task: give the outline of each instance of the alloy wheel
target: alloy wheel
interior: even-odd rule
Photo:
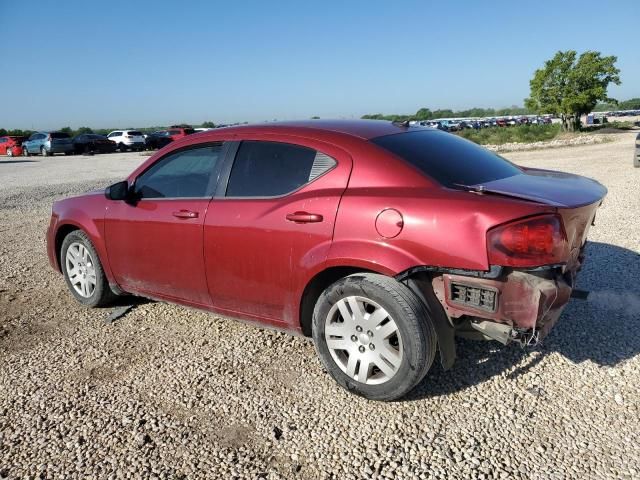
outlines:
[[[78,242],[73,242],[67,250],[65,259],[66,265],[66,273],[69,280],[75,291],[83,297],[88,298],[94,293],[97,282],[96,272],[94,262],[90,252],[84,245]]]
[[[341,299],[333,305],[326,318],[324,334],[326,343],[333,360],[344,373],[356,381],[367,384],[382,384],[394,377],[401,365],[403,356],[402,339],[397,324],[387,311],[373,300],[359,296],[351,296]]]

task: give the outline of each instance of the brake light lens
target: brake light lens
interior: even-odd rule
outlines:
[[[568,255],[568,244],[561,220],[557,215],[545,215],[525,219],[499,226],[490,230],[487,234],[487,243],[489,260],[490,264],[515,267],[531,267],[562,263],[566,262]]]

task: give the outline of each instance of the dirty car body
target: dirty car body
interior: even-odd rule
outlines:
[[[62,271],[61,248],[66,235],[80,229],[92,242],[111,290],[174,302],[289,331],[311,336],[315,309],[329,286],[357,274],[376,274],[409,289],[423,303],[435,333],[442,363],[450,368],[455,357],[453,336],[460,335],[531,344],[546,336],[568,302],[584,257],[587,234],[607,190],[596,181],[575,175],[518,167],[497,155],[447,132],[377,121],[314,121],[222,128],[177,140],[146,160],[124,181],[109,189],[55,202],[47,237],[49,260],[55,269]],[[197,162],[200,154],[212,157],[206,178],[190,172],[187,188],[161,182],[148,187],[154,171],[181,154],[187,162]],[[370,338],[351,336],[362,351]],[[384,376],[373,366],[372,384]],[[394,352],[410,349],[404,337],[404,348],[396,344]],[[263,157],[277,163],[270,167],[260,163]],[[297,161],[309,166],[299,174]],[[348,389],[361,392],[345,379]],[[369,397],[384,399],[374,391]]]

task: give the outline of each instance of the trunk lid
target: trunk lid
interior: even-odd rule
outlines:
[[[575,208],[596,203],[602,200],[607,193],[607,189],[600,183],[592,179],[572,174],[547,170],[528,168],[523,168],[523,174],[491,181],[474,186],[483,191],[528,200],[560,208]]]

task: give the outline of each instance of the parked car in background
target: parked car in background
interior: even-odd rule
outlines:
[[[0,155],[6,155],[10,157],[15,156],[19,156],[23,154],[22,144],[27,138],[23,136],[5,136],[0,138]]]
[[[122,152],[129,150],[136,150],[140,151],[145,149],[145,139],[141,131],[133,130],[119,130],[110,132],[107,136],[108,139],[116,144],[117,148]]]
[[[215,128],[210,128],[198,127],[193,129],[195,133],[197,133],[205,131],[213,130]]]
[[[190,127],[180,126],[171,126],[167,131],[167,135],[173,139],[171,140],[177,140],[182,138],[188,135],[195,133],[194,129]]]
[[[105,305],[124,292],[172,302],[311,336],[325,369],[346,390],[376,400],[392,400],[407,394],[426,375],[438,353],[445,370],[455,362],[455,334],[533,346],[549,333],[569,301],[579,270],[585,260],[586,237],[607,190],[599,183],[583,176],[517,166],[468,140],[433,129],[372,120],[344,121],[313,120],[228,128],[185,137],[147,159],[124,180],[105,189],[54,202],[47,237],[47,252],[51,265],[62,274],[71,295],[87,308]]]
[[[28,156],[32,154],[40,154],[44,156],[49,156],[59,152],[68,155],[73,154],[74,148],[70,134],[63,132],[34,132],[23,144],[23,155]]]
[[[172,137],[169,136],[167,131],[157,131],[147,135],[145,140],[146,142],[146,150],[153,150],[162,148],[167,145],[173,141]]]
[[[111,153],[116,151],[116,144],[103,135],[95,134],[80,134],[73,138],[74,151],[78,154],[85,153],[83,154],[96,153]]]

